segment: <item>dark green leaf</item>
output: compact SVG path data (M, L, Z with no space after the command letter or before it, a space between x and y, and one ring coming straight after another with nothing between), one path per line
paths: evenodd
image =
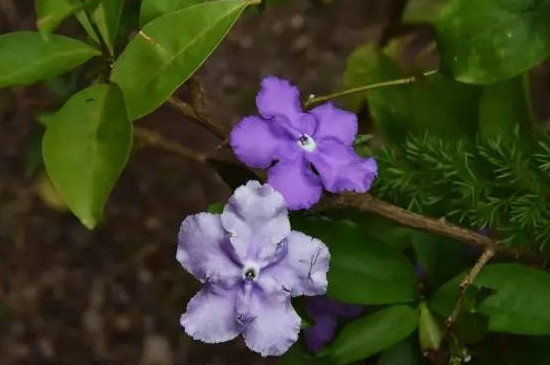
M451 0L445 7L436 23L437 42L442 58L442 69L460 81L470 83L491 83L518 75L543 61L550 53L550 0Z
M77 93L64 105L47 127L43 143L44 160L49 175L71 210L87 228L93 228L101 217L104 205L109 194L127 162L130 153L132 141L132 126L126 114L122 94L115 84L109 85L95 85Z
M140 20L141 25L143 26L160 16L168 14L175 11L180 10L193 5L203 2L203 0L143 0L141 5Z
M223 204L225 203L215 203L210 205L209 205L208 209L207 209L209 213L217 214L221 214L223 211L225 205Z
M413 266L408 259L392 246L379 242L372 233L366 232L356 225L348 221L339 221L304 219L294 219L293 228L306 233L323 241L330 249L331 257L328 294L335 299L350 303L369 304L388 304L409 302L415 300L417 295L417 285Z
M393 306L356 320L345 326L334 342L321 353L322 356L327 356L337 364L346 364L369 357L398 343L410 335L415 329L417 325L418 314L416 310L407 306Z
M480 135L485 142L493 140L499 139L506 145L519 142L520 134L525 140L530 134L530 118L526 93L522 77L520 76L484 87L480 105Z
M494 264L486 267L476 279L473 285L479 289L490 290L487 296L476 299L479 303L478 310L489 317L489 331L531 335L550 335L550 313L547 309L550 305L550 293L548 289L550 285L550 274L542 271L516 264ZM461 276L457 276L438 290L431 302L432 308L442 315L448 315L458 296L458 285Z
M354 95L348 102L351 107L357 108L361 102L366 96L373 120L387 141L399 143L403 142L408 133L422 133L429 132L437 136L457 138L474 136L477 130L478 107L481 88L456 82L440 74L436 74L409 85L392 86L372 90L365 94ZM350 88L390 80L399 79L405 77L395 62L373 45L367 44L354 52L350 57L344 78L346 87Z
M37 32L16 32L0 35L0 88L18 85L27 85L62 74L78 66L91 58L100 54L98 50L84 43L64 36L52 35L45 39Z
M156 109L186 80L192 75L218 45L242 12L252 2L248 0L228 0L222 1L208 2L187 8L156 19L145 26L129 44L116 63L112 75L112 80L119 84L124 94L130 118L134 120L148 114Z
M388 349L381 353L377 365L419 365L417 350L410 338Z

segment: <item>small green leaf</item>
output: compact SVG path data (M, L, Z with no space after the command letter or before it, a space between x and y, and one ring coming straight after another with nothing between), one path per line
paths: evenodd
M489 330L495 332L503 332L528 335L550 335L550 313L547 309L550 305L550 274L545 272L517 264L496 264L485 267L475 280L472 286L490 292L484 298L478 298L477 310L489 317ZM458 284L463 275L459 275L441 287L436 293L430 303L432 308L442 315L448 315L458 297ZM474 310L473 305L470 311Z
M203 0L143 0L141 5L140 18L140 24L143 26L160 16L168 14L175 11L183 9L190 6L198 4L203 2Z
M210 2L189 7L156 19L145 26L130 43L115 64L112 75L112 80L120 86L124 94L130 118L133 120L146 115L158 108L178 87L194 73L217 46L247 6L253 2L247 0L241 1L231 0Z
M0 88L18 85L27 85L62 74L73 69L91 58L100 54L98 50L82 42L61 35L52 35L45 39L37 32L14 32L0 36Z
M410 302L416 299L417 293L416 277L412 263L394 247L380 242L375 237L349 221L338 221L303 219L294 219L293 227L323 241L329 247L331 254L331 263L328 275L329 286L328 295L335 299L345 302L363 304L389 304Z
M210 205L209 205L208 209L207 209L209 213L216 214L220 214L223 212L225 205L224 203L214 203Z
M436 24L436 35L438 47L442 58L442 70L462 82L486 84L516 76L542 62L550 53L550 0L451 0L444 8Z
M346 364L369 357L394 345L405 339L416 329L418 316L417 311L411 307L405 306L394 306L379 311L354 321L345 326L334 342L321 353L322 356L327 356L337 364L341 365Z
M92 19L96 24L98 29L106 43L111 53L113 54L118 30L124 4L124 0L103 0L91 14ZM97 42L99 42L99 40L84 12L77 13L77 17L89 36Z
M92 86L77 93L64 105L47 127L43 143L43 151L45 164L48 174L71 210L88 229L94 228L102 215L103 208L109 194L127 162L132 144L132 126L127 116L121 92L115 84Z
M419 307L420 311L419 322L419 338L420 346L423 351L430 350L438 350L441 344L442 338L442 333L438 323L437 322L430 311L426 303L421 303Z
M80 0L35 0L35 4L37 19L37 27L41 33L45 34L54 31L66 18L83 9L84 6L89 6L90 9L97 5L98 0L88 0L84 1ZM106 0L107 3L113 0Z

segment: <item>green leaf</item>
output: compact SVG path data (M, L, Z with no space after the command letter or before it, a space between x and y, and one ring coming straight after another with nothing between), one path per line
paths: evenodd
M92 19L96 24L98 29L106 43L111 53L113 53L114 49L124 4L124 0L103 0L91 14ZM97 42L99 42L99 40L84 12L77 13L77 17L89 36Z
M193 5L198 4L203 2L203 0L143 0L141 5L140 20L141 25L143 26L160 16L168 14L175 11L180 10Z
M46 41L38 32L14 32L0 36L0 88L18 85L27 85L62 74L73 69L91 58L100 54L98 50L82 42L61 35L50 35Z
M372 90L362 95L368 102L371 114L377 127L382 133L385 139L391 142L402 143L409 133L422 134L428 132L436 136L458 138L472 137L477 131L477 123L479 100L481 88L456 82L440 74L436 74L409 85L392 86ZM402 78L406 76L394 61L372 44L367 44L354 51L349 59L344 79L345 88L349 88ZM348 105L357 108L361 100L361 93L348 100Z
M65 104L48 125L43 142L43 152L46 169L53 182L71 210L87 228L92 229L98 223L108 196L126 164L130 153L132 142L132 127L125 110L122 94L115 84L101 85L92 86L77 93Z
M419 307L420 311L419 322L419 338L420 346L423 351L430 350L438 350L441 344L442 338L442 333L438 323L437 322L430 311L426 303L421 303Z
M550 274L542 271L516 264L495 264L486 266L473 283L475 287L490 290L490 296L480 299L477 310L489 317L489 330L495 332L503 332L528 335L550 335L550 312L546 309L550 308ZM432 308L443 315L448 315L458 296L458 284L462 276L458 276L440 288L431 301Z
M220 214L223 212L225 205L224 203L214 203L210 205L209 205L207 210L208 210L209 213L216 214Z
M438 47L441 54L442 70L460 81L468 83L491 83L518 75L542 62L550 53L550 0L451 0L443 10L436 24L436 35Z
M331 254L330 270L328 274L328 295L335 299L349 303L368 304L389 304L411 302L417 298L417 286L414 268L411 262L395 248L389 245L379 242L371 232L366 232L355 224L348 221L338 221L303 219L293 219L294 228L321 240L329 247Z
M394 306L379 311L354 321L345 326L334 342L321 353L322 356L327 356L337 364L341 365L346 364L369 357L394 345L405 339L414 331L417 326L418 315L416 310L407 306Z
M499 139L503 144L508 145L518 143L520 135L526 140L530 134L530 115L527 102L527 97L522 76L485 86L483 92L480 103L480 116L479 121L480 125L479 129L482 140L486 142Z
M145 26L129 44L115 64L112 75L112 80L120 86L124 94L130 118L134 120L155 110L186 80L196 71L217 46L246 7L253 2L246 0L240 1L230 0L222 1L208 2L187 8L156 19Z
M78 0L35 0L35 6L37 18L37 27L41 33L45 34L50 33L56 29L66 18L83 9L84 6L88 6L92 8L97 4L98 0L88 0L84 1ZM106 0L106 2L110 2L114 0Z

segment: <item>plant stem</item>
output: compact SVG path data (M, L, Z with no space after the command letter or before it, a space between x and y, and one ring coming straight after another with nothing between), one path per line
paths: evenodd
M207 156L203 154L183 146L176 142L168 139L163 136L158 132L149 130L145 128L139 127L134 127L134 135L143 142L148 145L154 146L163 149L181 156L187 158L203 163L207 161Z
M413 76L401 79L394 80L388 81L367 85L345 90L338 92L326 95L318 96L314 96L305 101L304 106L307 108L315 104L327 101L349 95L363 92L379 88L401 85L406 85L411 84L418 81L435 74L439 72L438 70L432 70L422 74L421 76Z
M497 249L496 245L487 247L477 261L471 270L463 279L459 285L459 296L451 314L446 320L444 329L442 335L442 343L443 343L458 319L464 303L466 292L468 288L486 265L495 254Z
M226 140L229 134L229 132L223 127L213 121L209 118L201 114L199 114L193 106L175 97L170 97L167 101L168 104L175 108L179 111L185 116L192 119L209 131L217 137L222 140Z

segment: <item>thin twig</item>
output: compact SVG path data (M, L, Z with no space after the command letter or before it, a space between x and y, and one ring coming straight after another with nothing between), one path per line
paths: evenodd
M495 254L497 250L497 246L491 246L486 248L471 270L463 279L459 285L459 296L451 314L446 320L444 329L442 335L442 341L443 343L455 324L463 306L467 290L485 266Z
M214 122L209 118L198 112L196 110L193 106L175 97L172 97L168 99L167 103L175 108L179 111L185 116L192 119L212 133L217 137L222 140L226 140L229 133L225 128Z
M324 198L315 209L320 210L354 207L362 211L376 214L406 226L442 236L454 239L464 243L484 248L493 248L496 252L517 258L522 258L531 261L540 261L540 257L531 251L522 250L512 247L497 246L498 242L488 237L473 231L460 227L448 222L444 219L438 219L425 216L415 213L385 202L378 199L369 194L363 194L345 193Z
M315 104L327 101L349 95L363 92L379 88L401 85L406 85L414 83L439 72L438 70L434 70L423 73L421 76L411 76L406 78L377 83L358 87L341 91L334 93L326 95L318 96L313 96L304 102L304 106L307 108Z
M203 163L207 161L207 157L206 155L183 146L177 142L168 139L163 136L158 132L149 130L145 128L139 127L134 127L134 135L143 142L148 145L160 148L187 158Z

